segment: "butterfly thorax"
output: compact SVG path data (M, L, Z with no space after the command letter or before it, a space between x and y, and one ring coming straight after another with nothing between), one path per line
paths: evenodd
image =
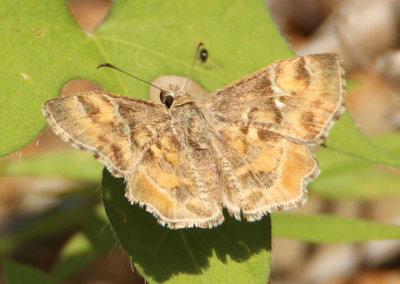
M193 97L186 93L181 93L183 94L178 95L177 99L174 103L173 107L170 108L170 113L172 117L172 120L175 130L180 133L177 134L185 139L185 143L196 149L207 149L210 145L210 126L202 111L198 105Z
M179 90L172 93L172 94L174 97L174 102L171 108L176 107L189 103L194 103L196 102L194 98L183 90Z

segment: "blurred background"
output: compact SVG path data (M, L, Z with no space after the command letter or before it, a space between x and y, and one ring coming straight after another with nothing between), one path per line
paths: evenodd
M360 128L367 136L400 131L400 0L267 0L266 3L281 32L297 55L325 52L336 52L343 58L347 76L350 81L346 107ZM44 176L37 167L39 158L42 166L62 167L64 157L72 158L75 151L46 128L37 138L24 148L0 160L0 255L5 255L19 262L32 265L46 271L52 271L64 263L58 261L60 255L66 255L75 248L71 245L71 238L77 238L77 232L88 230L86 236L90 236L90 224L99 224L97 234L111 234L103 215L96 210L101 204L101 167L95 161L92 168L81 168L82 176L77 175L76 169L62 169L65 173L63 178ZM400 240L379 241L351 244L314 244L273 237L271 283L308 283L341 284L400 283ZM112 239L100 245L96 255L89 256L86 268L73 273L64 283L145 283L130 264L129 258ZM345 199L339 201L319 197L312 194L304 207L296 210L303 213L329 213L340 216L364 218L400 225L400 198L386 197L357 200ZM69 5L72 13L81 27L88 33L92 32L102 21L110 9L111 0L70 0ZM62 95L101 88L92 82L84 80L74 80L63 86ZM380 171L389 171L396 176L400 173L394 169L376 168ZM71 220L71 211L75 217Z

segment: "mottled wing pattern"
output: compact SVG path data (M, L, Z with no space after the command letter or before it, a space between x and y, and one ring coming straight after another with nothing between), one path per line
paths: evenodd
M240 219L240 211L247 220L259 219L268 212L300 205L306 198L306 184L319 173L316 161L307 147L322 141L333 123L343 110L344 90L344 74L338 56L333 54L317 54L278 61L255 73L210 94L205 103L203 110L209 122L213 125L216 136L215 148L219 156L222 177L221 188L223 192L223 204L236 218Z
M128 185L127 197L131 202L146 206L146 210L150 211L157 217L159 222L172 228L195 227L211 227L219 224L223 221L219 171L215 158L213 148L209 146L213 135L198 108L194 104L172 109L174 120L174 129L164 133L163 137L151 146L145 153L141 162L130 175L127 179Z
M218 131L218 142L214 144L220 149L219 154L222 171L221 176L221 188L223 196L223 204L236 218L240 220L240 211L247 220L255 220L259 219L268 212L299 206L306 198L306 184L319 173L316 161L311 154L307 146L296 143L270 131L249 127L247 133L243 133L239 127L228 125Z
M239 126L245 131L250 126L278 133L296 142L312 145L323 141L333 122L342 113L345 93L344 82L344 72L339 57L335 54L316 54L282 60L276 62L254 73L211 94L204 105L214 114L210 119L214 124L222 126L229 123Z
M99 90L91 92L81 93L52 99L46 102L43 107L43 112L53 131L65 141L70 143L76 147L93 153L95 157L105 164L112 174L116 176L125 176L133 167L139 163L144 153L166 130L171 123L171 117L163 106L143 100L116 95L104 91Z

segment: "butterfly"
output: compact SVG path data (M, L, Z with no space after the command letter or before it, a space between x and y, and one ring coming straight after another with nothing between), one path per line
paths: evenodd
M327 53L310 55L281 60L222 88L201 99L174 85L160 91L160 102L155 102L114 94L101 90L79 93L49 100L43 106L43 112L52 130L64 140L76 147L92 153L115 177L124 177L126 182L126 196L132 204L138 204L154 215L160 224L176 229L192 227L211 228L223 222L223 207L237 219L256 220L273 211L300 206L306 199L306 185L319 174L318 163L308 148L323 142L333 124L344 110L344 71L339 56Z

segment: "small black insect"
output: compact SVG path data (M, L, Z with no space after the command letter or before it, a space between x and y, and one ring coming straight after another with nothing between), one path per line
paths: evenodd
M202 48L199 53L199 57L202 62L206 62L206 61L208 57L208 53L207 49L203 48Z

